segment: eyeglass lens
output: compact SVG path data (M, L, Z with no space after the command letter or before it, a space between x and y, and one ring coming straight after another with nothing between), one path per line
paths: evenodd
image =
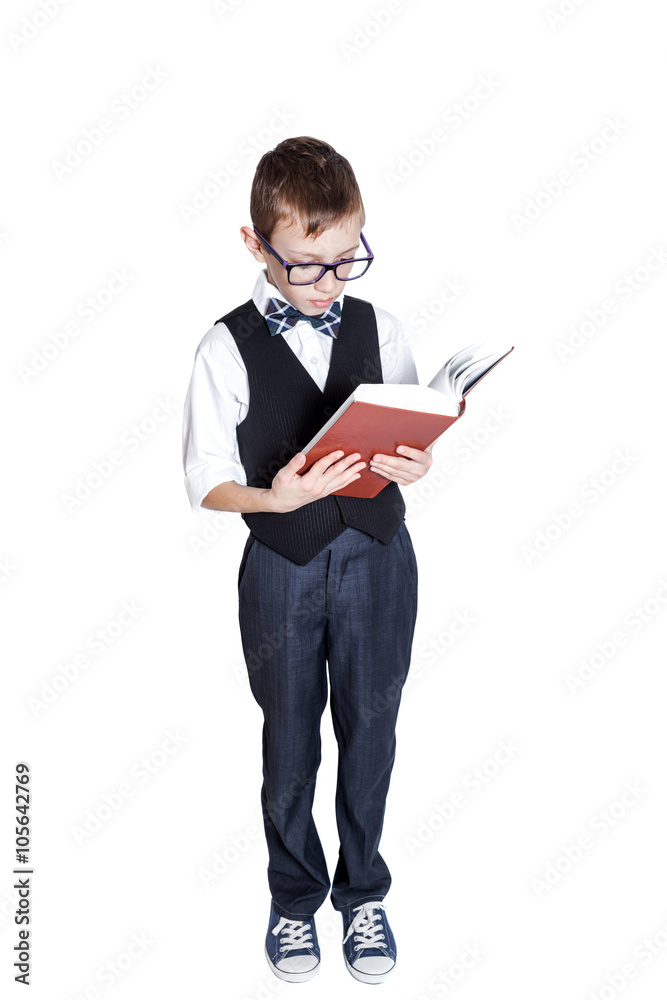
M311 265L297 265L291 268L289 278L291 284L303 284L312 283L318 280L322 272L321 266L317 264ZM334 272L338 280L349 280L362 276L370 265L368 260L354 260L338 264Z

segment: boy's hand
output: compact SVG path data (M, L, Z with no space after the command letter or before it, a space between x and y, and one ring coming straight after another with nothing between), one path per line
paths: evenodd
M372 456L369 465L370 470L374 471L388 479L402 485L408 485L416 481L425 475L432 464L432 443L423 451L406 446L397 446L395 455L387 455L377 454Z
M305 475L298 475L307 457L299 451L275 476L271 488L268 492L271 510L280 513L289 512L346 486L358 478L361 469L367 464L361 460L358 452L345 456L342 450L324 456L314 463Z

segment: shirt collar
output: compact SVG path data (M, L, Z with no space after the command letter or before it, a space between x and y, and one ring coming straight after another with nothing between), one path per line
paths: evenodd
M257 279L252 295L252 300L262 316L265 316L268 309L269 301L272 297L285 301L281 292L268 279L268 275L266 270L262 269ZM343 304L344 288L336 300Z

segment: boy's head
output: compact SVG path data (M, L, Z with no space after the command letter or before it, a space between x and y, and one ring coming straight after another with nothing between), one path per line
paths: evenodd
M322 312L339 296L345 285L330 269L315 284L297 285L288 283L286 270L257 237L256 230L287 263L333 263L338 259L366 256L366 250L361 244L360 233L365 221L364 206L354 173L348 161L325 142L306 136L286 139L259 160L252 186L250 210L253 227L242 227L241 234L252 255L267 268L269 279L279 290L285 299L306 315L315 315Z

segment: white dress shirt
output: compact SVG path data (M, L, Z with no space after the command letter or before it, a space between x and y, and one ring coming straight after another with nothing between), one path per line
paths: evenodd
M230 330L224 323L216 323L205 335L196 349L193 370L184 406L183 423L183 461L186 491L193 511L204 516L217 513L201 506L201 502L215 486L231 480L247 486L245 471L241 463L235 427L247 416L249 402L249 383L245 366ZM383 382L388 383L418 383L417 371L403 325L388 312L373 306L376 317ZM302 364L322 391L326 384L333 342L331 337L316 330L307 320L298 322L281 334ZM268 281L267 272L263 269L257 281L251 298L263 317L267 313L270 297L284 298L276 287ZM342 303L344 292L337 298Z

